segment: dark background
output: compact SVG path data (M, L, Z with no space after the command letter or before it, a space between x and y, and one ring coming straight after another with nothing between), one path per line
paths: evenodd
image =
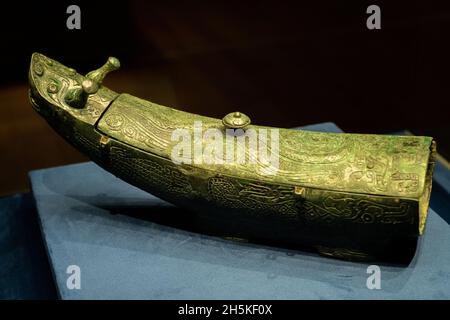
M83 73L98 68L111 54L121 59L122 69L109 75L104 83L115 91L129 93L158 103L209 116L221 118L228 112L239 110L249 115L255 124L285 127L291 127L327 121L334 122L347 132L384 133L406 129L418 135L431 135L437 139L439 153L450 158L449 106L448 97L450 66L450 6L443 1L297 1L293 2L271 1L101 1L73 1L2 3L0 23L1 48L0 53L0 125L1 169L0 194L7 194L28 189L27 172L33 169L88 160L66 143L33 111L27 100L27 73L31 52L39 51ZM66 9L72 3L81 7L81 30L67 30L66 25ZM381 30L368 30L366 26L366 9L372 3L381 7Z

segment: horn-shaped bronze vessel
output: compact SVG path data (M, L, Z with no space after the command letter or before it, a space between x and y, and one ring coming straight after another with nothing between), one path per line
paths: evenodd
M229 133L229 129L239 129L243 132L273 128L251 125L249 118L237 111L220 120L189 113L163 106L126 94L117 94L101 84L106 73L119 67L119 61L111 57L103 67L84 76L41 54L36 53L32 56L29 74L31 104L61 136L99 165L125 181L176 205L194 212L208 224L212 221L228 236L318 250L323 255L352 260L390 260L413 255L418 236L424 232L431 189L435 149L435 143L431 137L325 133L286 129L277 129L278 146L274 148L270 137L266 142L278 155L277 170L258 160L247 162L226 161L225 154L214 155L225 161L207 162L191 161L184 155L186 161L173 161L173 151L180 141L174 139L174 132L180 130L193 136L193 142L203 150L218 139L195 139L196 124L200 123L203 130L213 129L223 133L224 144L236 145L240 137Z

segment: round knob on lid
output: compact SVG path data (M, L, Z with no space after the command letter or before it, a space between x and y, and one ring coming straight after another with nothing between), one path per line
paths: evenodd
M251 122L250 118L246 115L238 111L227 114L224 118L223 116L222 122L225 127L229 129L245 129Z

